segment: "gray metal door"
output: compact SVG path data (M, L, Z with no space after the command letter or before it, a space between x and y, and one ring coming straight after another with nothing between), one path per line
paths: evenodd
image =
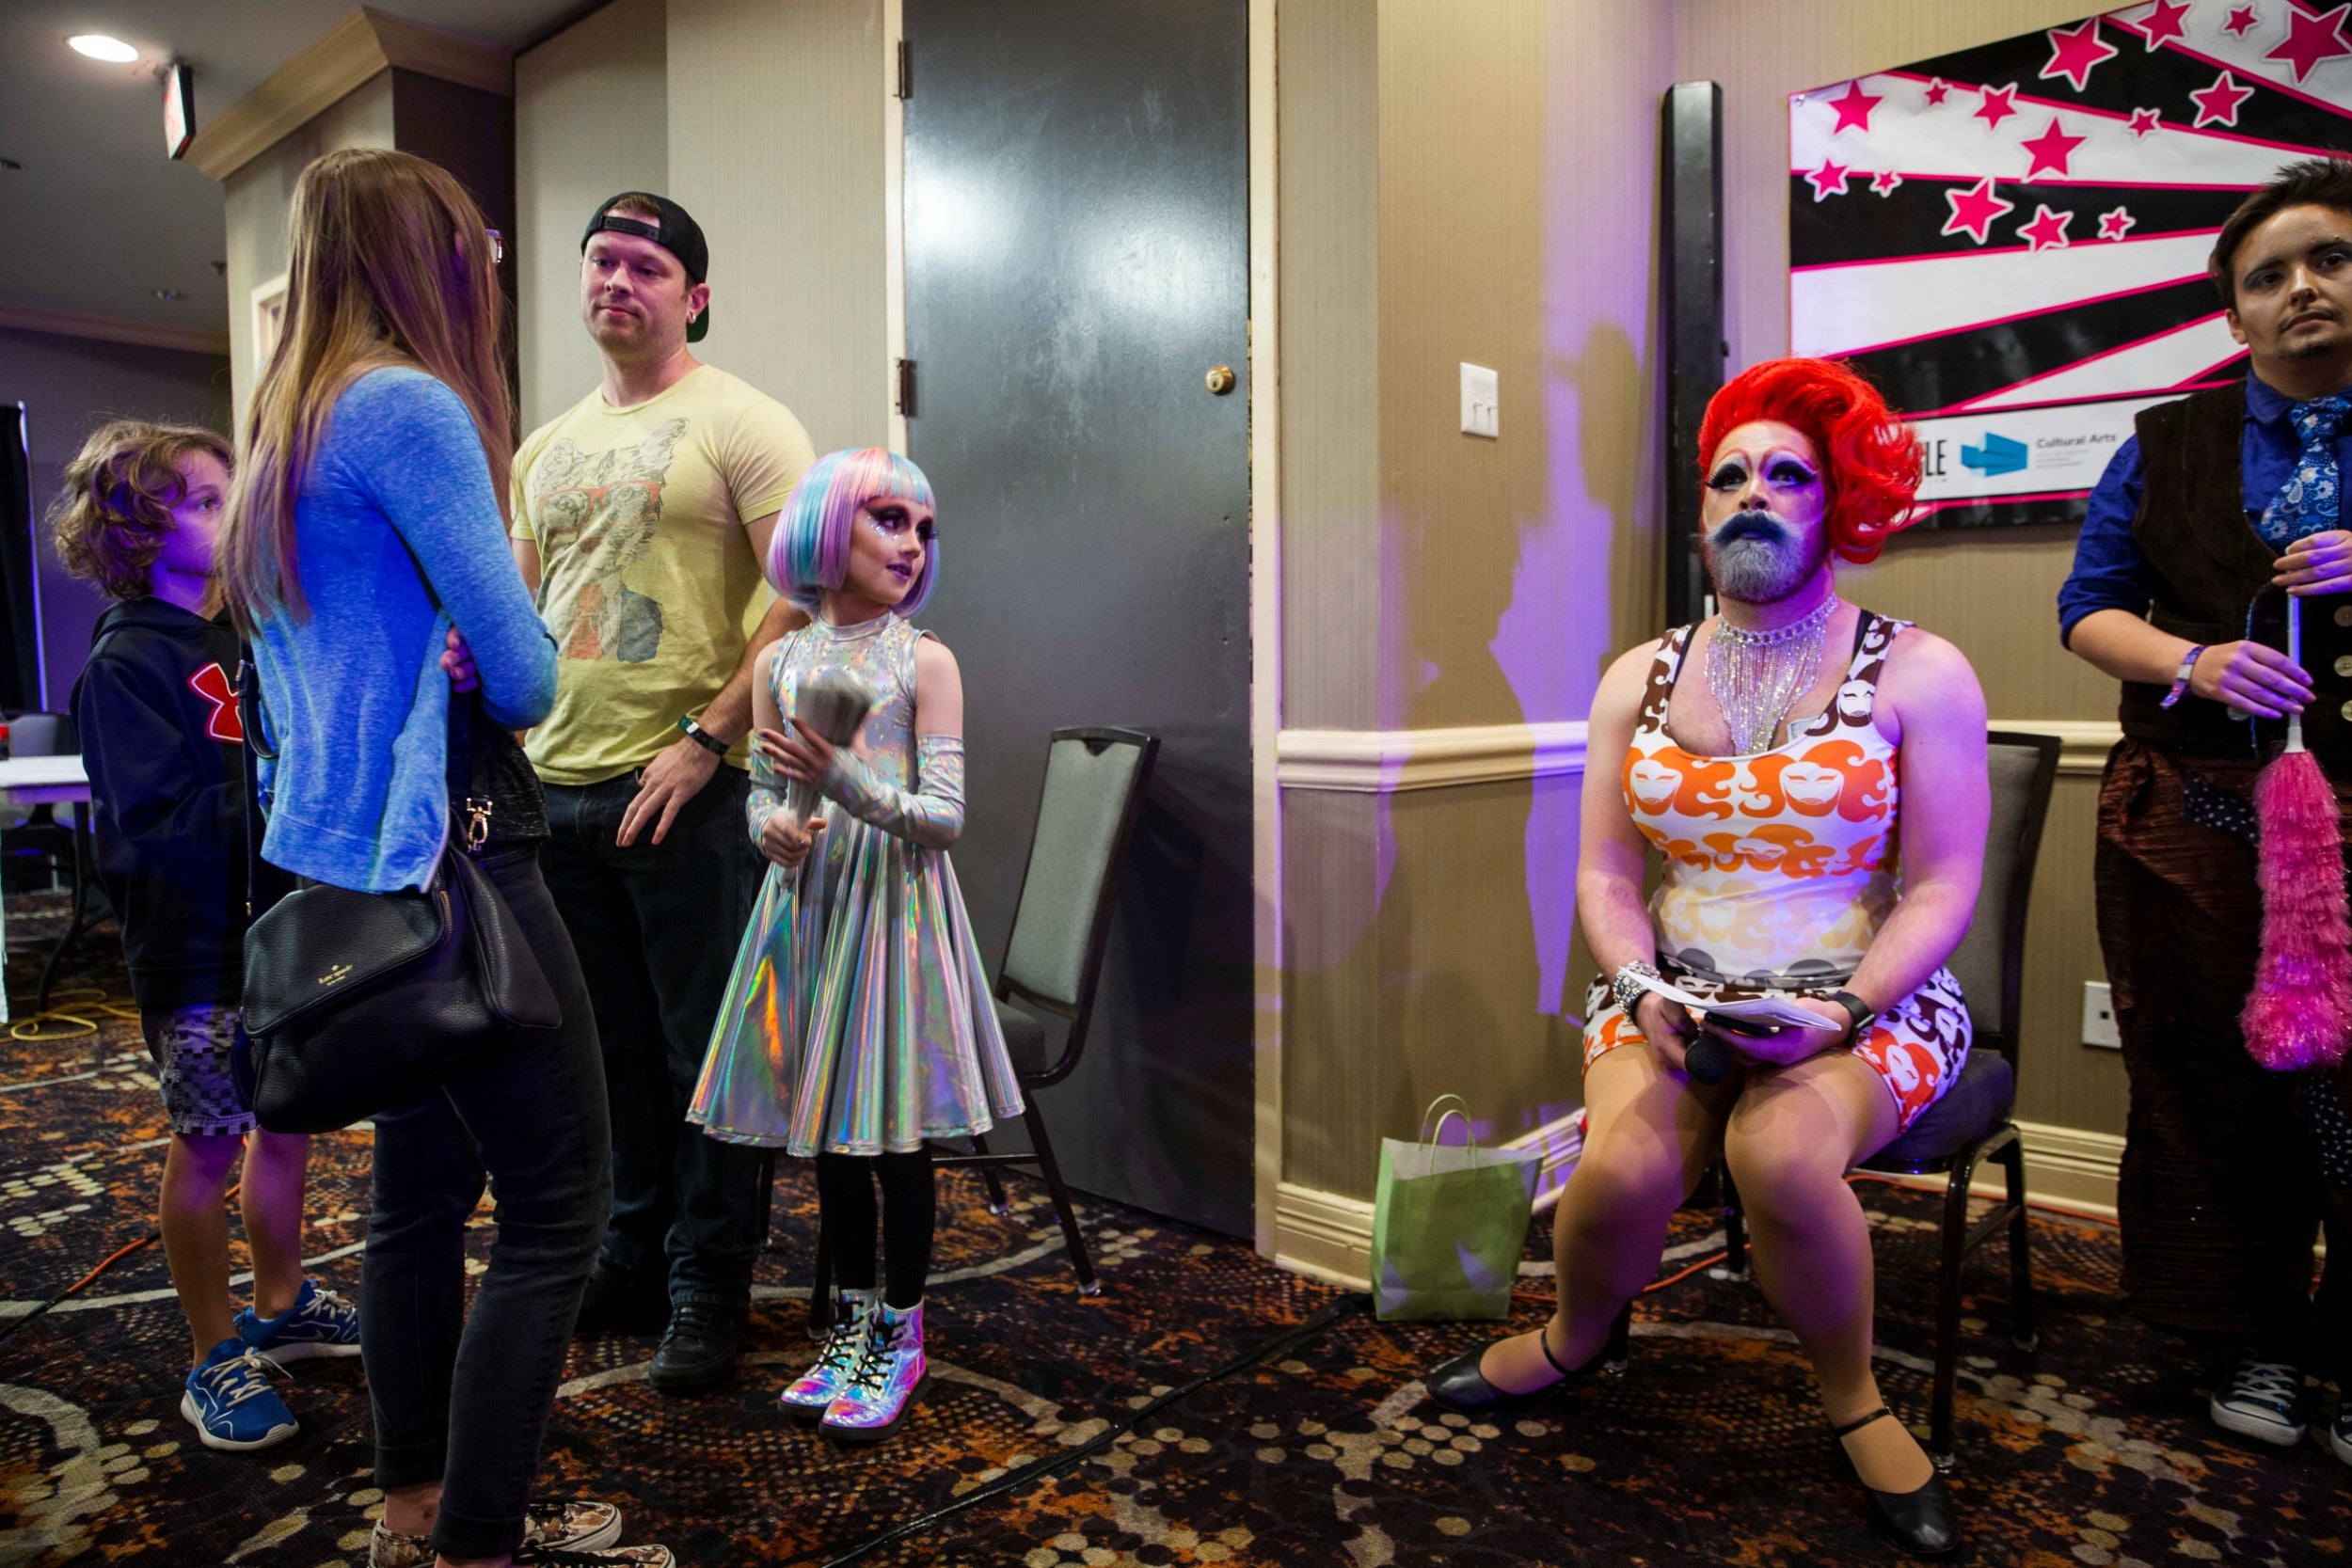
M1073 724L1127 724L1164 743L1126 879L1087 1057L1073 1078L1040 1095L1057 1154L1073 1186L1234 1234L1250 1231L1252 952L1248 503L1247 0L906 0L905 216L908 351L916 370L909 449L938 487L942 547L939 591L924 620L956 654L965 675L971 817L954 857L991 969L1001 955L1028 847L1050 730ZM1205 385L1219 365L1240 379L1226 396Z

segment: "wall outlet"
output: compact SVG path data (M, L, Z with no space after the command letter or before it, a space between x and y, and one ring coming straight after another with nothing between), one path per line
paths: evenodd
M2121 1042L2113 1009L2109 984L2103 982L2086 982L2084 990L2082 1041L2086 1046L2120 1050Z
M1495 370L1464 362L1460 366L1460 390L1461 430L1463 434L1499 439L1499 375Z

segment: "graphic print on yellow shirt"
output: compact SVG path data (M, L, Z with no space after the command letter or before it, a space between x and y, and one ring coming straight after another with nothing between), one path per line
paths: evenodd
M516 457L513 534L536 544L542 571L538 606L560 650L555 710L528 735L527 751L543 780L580 786L628 773L676 740L678 716L700 712L730 677L770 597L745 524L777 512L814 456L806 433L785 407L737 377L704 364L645 404L615 410L597 390L531 436ZM745 765L740 741L728 759Z

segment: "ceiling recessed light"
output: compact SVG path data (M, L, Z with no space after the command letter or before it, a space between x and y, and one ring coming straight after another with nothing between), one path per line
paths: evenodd
M73 50L88 57L111 63L132 63L139 58L139 51L132 45L110 36L99 34L87 34L72 37L67 41Z

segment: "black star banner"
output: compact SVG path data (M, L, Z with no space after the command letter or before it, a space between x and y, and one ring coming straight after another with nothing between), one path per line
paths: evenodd
M2205 265L2221 221L2284 162L2352 148L2352 0L2325 8L2310 0L2156 0L1790 97L1790 330L1792 353L1850 358L1915 424L1928 455L1922 523L1955 526L2081 520L2084 499L2141 407L2245 373Z

